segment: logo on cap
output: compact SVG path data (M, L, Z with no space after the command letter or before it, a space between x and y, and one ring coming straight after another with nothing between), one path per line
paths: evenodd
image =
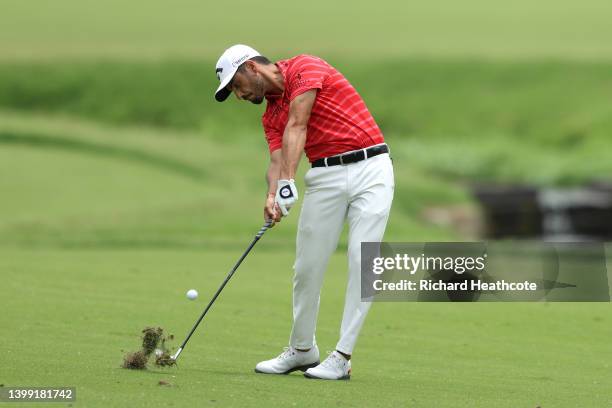
M238 66L247 59L249 55L248 54L241 57L232 63L233 66L236 67Z
M219 81L220 79L220 74L222 73L223 69L224 68L216 68L216 74Z

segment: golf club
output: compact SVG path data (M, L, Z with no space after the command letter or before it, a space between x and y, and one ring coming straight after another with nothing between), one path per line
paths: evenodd
M248 247L236 263L216 292L202 313L181 345L173 356L171 356L172 360L176 361L191 337L215 301L240 265L257 242L270 227L273 222L271 221L267 221L258 232Z

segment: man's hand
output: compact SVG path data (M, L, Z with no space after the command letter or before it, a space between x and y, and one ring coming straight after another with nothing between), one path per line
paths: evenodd
M288 180L284 179L280 179L278 182L277 193L276 191L275 201L282 213L283 217L288 215L291 208L298 200L298 193L293 179Z
M267 222L271 220L273 221L272 227L276 222L280 222L281 218L281 213L280 209L276 203L275 198L275 194L270 192L267 196L266 202L264 208L264 221Z

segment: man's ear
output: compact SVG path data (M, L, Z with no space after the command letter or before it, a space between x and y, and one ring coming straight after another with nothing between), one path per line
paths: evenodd
M251 73L255 74L255 73L259 72L257 65L254 61L250 60L248 60L244 63L246 66L247 70Z

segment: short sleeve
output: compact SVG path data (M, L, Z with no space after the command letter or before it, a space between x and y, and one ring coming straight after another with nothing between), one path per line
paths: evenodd
M264 128L265 136L269 148L269 152L271 153L278 149L282 148L282 133L275 128L271 126L264 124Z
M287 84L287 94L290 101L301 94L312 89L322 89L324 81L329 75L329 66L323 61L317 58L309 56L301 56L294 64L286 80Z

